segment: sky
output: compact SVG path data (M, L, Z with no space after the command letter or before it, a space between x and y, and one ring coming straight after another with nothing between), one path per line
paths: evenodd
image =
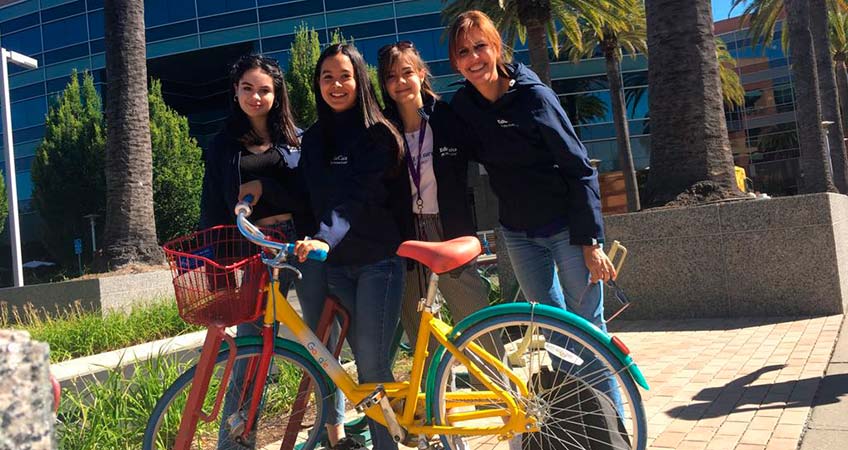
M729 13L732 0L712 0L713 16L714 21L723 20L727 18ZM745 4L742 4L733 9L731 16L737 16L741 14L744 9Z

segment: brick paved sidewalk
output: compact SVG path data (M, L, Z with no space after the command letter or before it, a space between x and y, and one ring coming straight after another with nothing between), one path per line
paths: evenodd
M651 391L643 392L648 418L649 448L659 449L776 450L797 448L815 395L832 352L842 319L840 315L808 319L734 319L620 322L613 325L613 333L623 339L651 385Z

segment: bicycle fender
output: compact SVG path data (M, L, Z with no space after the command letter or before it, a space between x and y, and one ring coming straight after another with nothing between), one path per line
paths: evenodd
M300 344L292 340L276 337L275 340L275 347L284 349L292 352L304 358L307 363L312 365L315 370L321 374L330 391L334 391L336 387L334 383L306 349ZM237 347L246 346L262 346L263 342L262 336L244 336L234 338ZM221 352L227 351L229 346L225 340L221 345Z
M468 316L457 324L447 338L453 343L466 330L481 321L497 316L521 313L538 315L559 320L574 326L604 345L622 364L636 383L646 390L650 388L640 369L629 355L625 355L621 350L612 343L611 335L609 335L587 320L575 314L556 307L545 305L522 302L502 304L484 308ZM439 346L428 369L426 391L428 420L432 421L431 411L433 406L431 402L435 392L435 377L438 366L446 351L445 346Z

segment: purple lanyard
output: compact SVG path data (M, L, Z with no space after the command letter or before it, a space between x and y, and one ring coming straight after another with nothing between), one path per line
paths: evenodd
M417 192L417 199L416 203L420 213L423 208L423 202L421 198L420 184L421 182L421 161L423 153L423 145L426 133L427 119L421 118L418 140L418 149L419 153L415 162L413 162L410 147L406 139L406 135L404 133L404 143L406 151L406 160L409 172Z

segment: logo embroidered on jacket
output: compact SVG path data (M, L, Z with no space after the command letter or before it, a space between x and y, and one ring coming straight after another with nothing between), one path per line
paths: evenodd
M448 147L444 146L439 148L439 154L441 157L452 156L450 157L457 156L458 152L458 149L453 147Z
M516 124L504 119L497 119L497 123L498 123L500 127L504 128L517 127L517 125Z
M345 155L337 155L331 160L330 164L333 165L347 165L348 163L348 157Z

